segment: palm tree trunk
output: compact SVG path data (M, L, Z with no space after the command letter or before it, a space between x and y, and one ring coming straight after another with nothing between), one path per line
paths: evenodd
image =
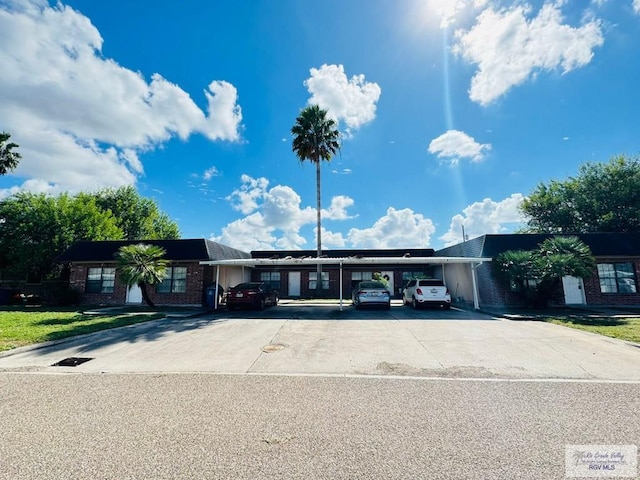
M320 259L322 255L321 238L321 183L320 162L319 157L316 162L317 204L317 258ZM317 263L317 270L316 297L320 297L322 290L322 267L320 263Z
M148 293L146 284L142 282L137 285L141 288L142 297L145 302L149 307L153 307L155 306Z

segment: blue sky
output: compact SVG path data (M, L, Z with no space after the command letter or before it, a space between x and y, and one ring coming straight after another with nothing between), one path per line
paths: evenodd
M301 108L316 102L338 121L344 139L340 154L322 166L323 248L438 248L461 241L463 225L468 237L512 231L522 225L517 205L541 182L573 176L584 162L606 162L617 154L637 156L640 65L640 0L509 1L473 0L327 0L320 2L293 0L194 1L177 3L164 0L71 0L58 3L39 0L0 0L0 129L11 133L23 157L17 171L0 178L0 199L21 190L54 194L134 184L142 196L151 197L178 223L183 238L208 238L242 249L315 249L315 172L311 163L300 164L291 150L290 130Z

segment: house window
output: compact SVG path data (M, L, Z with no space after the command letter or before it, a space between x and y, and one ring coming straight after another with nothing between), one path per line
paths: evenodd
M260 272L260 280L270 285L274 290L281 291L281 276L280 272Z
M316 290L317 286L317 272L309 272L309 290ZM327 290L329 289L329 272L322 272L322 289Z
M371 280L372 278L372 272L352 272L351 277L351 288L352 290L356 288L357 284L362 281Z
M88 269L88 273L85 293L92 293L109 294L114 292L115 278L115 268L111 267L92 267Z
M633 265L631 262L626 263L606 263L598 264L597 267L600 284L601 293L636 293L637 289Z
M157 285L156 290L157 293L186 293L186 287L187 267L168 267L166 271L167 275L161 283Z
M536 279L523 279L522 283L511 280L510 283L510 292L520 292L524 290L532 290L536 288L540 281Z

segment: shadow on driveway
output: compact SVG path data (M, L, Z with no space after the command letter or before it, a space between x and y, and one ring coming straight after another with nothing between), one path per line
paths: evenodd
M336 320L345 321L356 320L360 321L367 320L414 320L418 321L455 320L498 320L497 318L479 312L453 308L446 310L437 308L415 309L409 306L404 306L399 302L394 302L389 310L377 307L357 309L349 302L345 302L341 309L338 303L325 305L309 303L283 302L277 306L267 308L261 311L257 310L238 310L230 311L223 309L216 313L220 319L267 319L290 320Z

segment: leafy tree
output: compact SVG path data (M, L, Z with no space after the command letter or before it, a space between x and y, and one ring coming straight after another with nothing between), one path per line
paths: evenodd
M574 236L555 236L547 239L540 244L536 250L530 251L505 251L496 257L496 265L503 281L509 287L516 286L516 291L520 292L525 303L532 303L538 306L546 306L558 291L562 277L571 276L587 278L593 275L596 267L596 262L588 246L578 238Z
M0 175L4 175L16 168L22 156L17 152L12 149L20 147L16 143L8 143L11 134L4 132L0 133Z
M547 239L542 243L534 256L535 265L535 269L542 280L548 279L561 278L564 276L570 276L586 278L590 277L594 272L596 268L596 262L588 246L575 236L556 236Z
M133 285L137 285L141 288L142 297L146 304L151 307L155 306L148 293L147 285L158 285L166 276L168 262L163 257L166 253L164 249L158 246L140 243L121 247L116 256L118 263L116 268L120 277L129 287Z
M23 278L28 272L37 272L44 275L57 273L55 258L77 240L94 240L123 239L123 234L111 212L101 210L96 204L95 199L90 196L83 194L74 197L64 194L57 197L21 192L0 202L0 267L6 270L9 278Z
M110 210L116 219L118 225L122 230L126 239L131 240L176 239L180 238L179 226L170 219L168 215L160 211L154 200L140 196L133 186L103 189L94 194L98 206L104 210Z
M496 265L498 269L499 277L503 279L504 283L510 286L513 285L518 292L526 292L529 287L529 283L537 278L534 267L533 251L511 250L500 253L496 259Z
M372 276L372 279L376 281L380 282L386 286L388 289L389 287L389 281L383 276L381 272L374 272Z
M58 196L51 196L22 192L0 201L0 268L5 271L6 278L23 279L31 272L53 277L60 271L54 260L76 240L109 240L132 239L138 240L179 238L178 226L165 215L152 200L140 197L132 186L117 189L106 189L96 193L82 193L72 196L66 193Z
M320 258L322 254L321 239L321 172L320 168L322 159L329 162L340 148L340 135L335 121L327 116L327 111L322 109L317 105L311 105L301 111L291 131L293 136L292 149L298 158L300 162L309 161L315 164L316 168L317 226L317 257ZM317 291L322 290L322 267L318 263L317 272Z
M640 161L636 158L628 158L624 156L616 156L608 164L596 163L588 163L580 167L578 176L562 181L553 180L546 184L540 183L522 204L521 210L527 219L528 225L527 231L533 233L583 233L606 232L640 232Z

